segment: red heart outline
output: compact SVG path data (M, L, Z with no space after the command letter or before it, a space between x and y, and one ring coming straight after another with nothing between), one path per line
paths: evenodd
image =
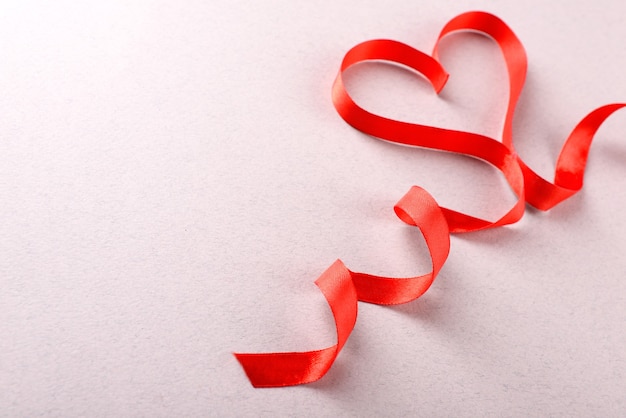
M468 232L510 224L518 221L523 215L526 201L541 210L547 210L578 192L581 188L589 150L594 134L607 117L626 104L610 104L597 109L588 115L575 127L561 150L556 166L554 183L545 180L528 167L517 154L513 146L512 122L516 106L525 82L527 67L527 59L524 47L510 28L496 16L483 12L467 12L456 17L445 25L438 38L431 56L397 41L380 39L364 42L353 47L345 56L332 89L332 100L339 114L348 124L365 133L378 138L403 144L453 152L475 157L491 164L503 173L518 199L515 205L497 221L491 222L442 207L452 232ZM370 113L356 104L346 91L342 76L343 72L353 65L372 60L384 61L402 65L424 76L438 93L443 89L449 76L438 60L438 48L442 39L453 32L469 30L478 32L493 39L499 46L506 64L509 78L509 100L505 116L501 142L487 136L417 124L397 121Z

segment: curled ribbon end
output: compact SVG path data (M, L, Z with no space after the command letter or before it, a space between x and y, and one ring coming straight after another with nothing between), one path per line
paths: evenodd
M300 352L284 352L247 354L233 353L243 368L252 385L256 388L293 386L313 382L324 376L330 368L349 336L355 324L357 315L357 293L352 280L352 273L338 260L322 273L315 283L320 288L330 307L334 317L337 334L337 344L320 350Z
M255 354L247 354L233 353L243 368L252 386L256 388L266 388L292 386L314 382L322 377L329 369L336 356L336 348L332 348L310 352L263 353Z
M232 353L242 367L248 378L253 387L258 388L263 386L257 386L255 383L254 376L249 373L249 369L246 366L247 362L246 361L246 354L234 353Z

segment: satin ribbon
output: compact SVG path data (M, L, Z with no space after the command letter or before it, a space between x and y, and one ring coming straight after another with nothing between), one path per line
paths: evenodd
M451 233L468 232L502 226L516 222L523 216L526 202L541 210L547 210L573 195L581 189L590 146L596 132L606 118L626 105L622 103L605 105L591 112L575 127L565 142L557 160L554 181L550 182L537 174L525 164L517 154L513 146L512 123L515 109L525 81L528 61L523 45L509 27L496 16L483 12L468 12L455 17L443 27L431 56L400 42L384 39L367 41L357 45L346 53L332 88L332 100L339 115L350 125L366 134L385 140L403 144L468 155L489 163L501 172L517 197L516 203L496 221L489 221L451 209L440 207L429 193L414 185L394 208L399 218L406 223L419 228L424 236L432 262L432 272L422 276L409 278L392 278L352 272L339 259L325 271L316 282L326 299L333 313L337 332L337 344L320 350L301 352L246 354L235 354L253 386L258 387L288 386L312 382L322 377L329 369L350 335L357 318L357 301L387 305L404 303L414 300L426 292L445 262L449 252ZM438 49L441 39L454 32L468 30L479 32L492 38L499 46L506 64L509 78L509 99L505 115L501 141L482 135L472 133L398 121L374 114L358 106L346 91L342 77L347 68L365 61L375 60L404 65L422 75L439 94L449 77L438 60Z

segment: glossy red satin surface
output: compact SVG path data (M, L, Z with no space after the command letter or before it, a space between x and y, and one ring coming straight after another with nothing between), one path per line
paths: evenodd
M394 208L397 215L405 223L419 228L424 236L432 261L432 272L418 277L404 278L392 278L352 272L339 259L325 271L316 282L331 307L337 330L337 345L305 352L250 354L235 354L253 385L257 387L271 387L295 385L312 382L322 377L329 369L350 335L357 319L357 301L386 305L405 303L416 299L427 291L446 260L450 249L450 234L473 231L502 226L516 222L522 217L527 203L541 210L548 210L581 190L589 149L594 135L603 122L616 111L626 106L622 103L605 105L591 112L576 126L565 142L558 158L553 182L543 179L523 162L514 150L512 124L515 108L525 81L527 66L526 53L522 44L509 27L496 16L483 12L468 12L454 18L443 27L431 56L399 42L390 40L370 40L357 45L346 53L332 88L332 100L339 115L354 128L374 137L402 144L458 153L474 157L492 165L500 171L517 197L516 203L497 220L491 221L439 206L428 192L417 186L412 187ZM498 45L505 61L509 77L509 97L501 137L497 139L472 133L398 121L376 115L367 111L354 102L345 88L342 77L345 70L364 61L375 60L404 65L429 81L438 94L444 87L449 76L438 60L438 46L441 39L455 32L468 30L482 33L492 38Z

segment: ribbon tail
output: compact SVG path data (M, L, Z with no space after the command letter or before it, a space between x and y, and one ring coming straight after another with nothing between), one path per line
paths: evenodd
M541 210L548 210L580 191L583 185L584 175L592 142L597 131L609 116L618 110L626 107L625 103L617 103L603 106L592 111L579 122L573 130L564 144L557 160L555 173L554 184L544 179L531 169L518 157L518 161L523 173L526 191L526 199L528 203Z
M337 331L337 344L321 350L301 352L265 353L255 354L233 353L242 366L251 383L255 387L274 387L298 385L312 382L322 378L331 367L354 327L357 316L357 294L352 279L351 273L340 260L336 260L315 282L324 295L332 311Z

